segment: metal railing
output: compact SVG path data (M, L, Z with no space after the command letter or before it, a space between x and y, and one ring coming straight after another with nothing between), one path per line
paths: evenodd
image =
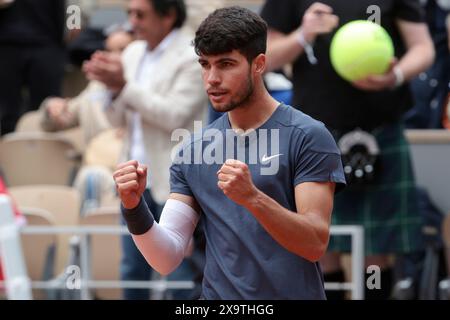
M192 289L195 284L191 281L170 281L164 280L142 281L97 281L91 280L91 268L89 260L90 253L89 249L88 238L89 234L128 234L127 227L111 226L87 226L65 227L53 227L27 226L19 229L22 234L75 234L79 235L81 239L80 246L80 259L81 279L80 283L81 299L87 300L91 298L89 289L98 288L146 288L160 291L164 291L168 289ZM360 300L364 299L364 235L363 228L359 226L332 226L330 231L332 236L351 236L352 248L351 266L352 282L344 283L336 283L326 282L324 287L328 290L350 290L352 299L356 300ZM65 288L66 284L62 283L56 284L51 281L35 281L31 282L31 288L44 289Z
M9 273L11 281L0 282L0 287L7 287L8 298L31 299L31 288L47 289L66 288L66 282L55 282L54 279L47 281L30 281L27 276L20 241L20 234L77 234L80 238L79 252L80 270L80 279L79 286L82 299L86 300L91 299L89 288L147 288L163 291L169 289L191 289L195 286L193 281L169 281L165 280L141 281L95 281L91 279L89 235L94 234L113 234L118 235L129 234L127 228L123 226L69 226L65 227L33 226L18 227L14 225L13 216L8 197L0 196L0 208L3 213L0 223L1 230L0 237L0 247L7 278ZM332 236L351 236L352 248L352 283L325 283L325 288L331 290L352 290L352 299L364 299L364 232L362 226L332 226L330 232Z
M364 260L365 256L364 251L364 231L363 226L349 225L347 226L331 226L330 232L331 236L351 236L351 268L352 282L343 283L331 282L325 282L325 290L349 290L352 292L351 297L354 300L364 300Z
M193 281L169 281L164 279L160 280L138 281L97 281L91 280L90 248L89 241L89 235L93 234L100 235L112 234L113 235L126 235L130 233L125 226L64 226L54 227L32 226L26 226L19 229L22 234L36 235L43 234L69 234L78 235L80 239L79 247L80 251L80 266L81 273L80 286L81 300L91 300L90 289L97 288L120 288L153 289L159 291L164 291L168 289L193 289L195 285ZM43 289L59 288L64 289L67 285L63 283L56 284L51 281L31 281L31 287Z

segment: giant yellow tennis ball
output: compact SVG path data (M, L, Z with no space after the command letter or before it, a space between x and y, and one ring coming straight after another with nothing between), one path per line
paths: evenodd
M331 63L338 74L343 78L349 81L359 80L369 75L378 74L384 74L388 69L391 61L394 55L394 47L390 36L383 27L373 22L362 20L356 20L343 25L336 33L333 38L331 43L330 52Z

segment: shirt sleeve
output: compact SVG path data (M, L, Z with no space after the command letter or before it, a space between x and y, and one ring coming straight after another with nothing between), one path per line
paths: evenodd
M269 27L285 34L287 34L293 31L299 27L301 22L301 16L296 4L296 0L267 0L263 6L261 12L261 16L267 23Z
M321 126L314 126L310 132L306 133L303 139L297 139L298 143L294 146L295 162L294 187L301 183L308 182L332 182L336 183L336 191L341 190L345 185L345 176L343 170L341 156L338 148L332 136L323 125Z
M395 0L395 14L396 18L407 21L412 22L420 23L425 22L425 13L424 9L421 5L419 0Z
M183 163L183 148L180 148L170 168L170 193L177 193L193 197L193 194L189 185L186 179L184 170L188 164Z

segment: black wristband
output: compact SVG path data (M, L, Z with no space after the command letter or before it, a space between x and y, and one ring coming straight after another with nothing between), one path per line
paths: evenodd
M131 234L136 235L141 235L147 232L152 226L154 222L154 217L142 196L139 203L134 209L128 209L124 208L121 202L121 211L124 218L127 224L128 229Z

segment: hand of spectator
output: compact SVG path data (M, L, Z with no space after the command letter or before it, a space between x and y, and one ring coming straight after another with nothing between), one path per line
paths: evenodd
M98 51L92 55L91 59L83 64L83 70L89 80L95 80L99 81L103 83L112 91L117 94L122 90L126 83L124 76L123 68L120 54L102 51Z
M319 2L315 2L307 9L303 17L302 22L300 29L305 39L309 43L313 43L318 35L330 33L332 31L338 26L339 22L339 17L333 14L333 9L329 6Z
M70 121L71 115L67 108L68 108L67 99L56 97L52 98L49 98L46 103L46 111L49 118L59 126L63 127Z
M139 164L137 160L133 160L118 165L116 170L113 175L114 180L116 184L117 191L124 207L127 209L132 209L138 206L142 195L146 187L147 177L147 167Z
M391 63L390 67L386 73L381 75L369 75L368 77L352 82L353 86L361 90L368 91L379 91L387 89L392 89L396 87L397 80L394 71L393 71L398 62L396 58L394 58Z
M240 205L244 206L252 201L257 194L258 191L252 180L250 170L246 164L238 160L228 159L217 173L218 177L218 186L228 198Z

